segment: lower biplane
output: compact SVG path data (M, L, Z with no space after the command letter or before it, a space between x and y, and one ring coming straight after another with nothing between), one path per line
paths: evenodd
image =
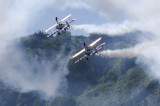
M87 59L88 61L88 56L98 54L99 50L105 45L105 42L96 47L91 47L93 46L102 39L101 37L99 38L87 46L86 45L84 41L84 48L80 51L71 57L71 58L75 58L76 57L82 53L85 52L85 55L76 61L74 62L76 63L84 59Z

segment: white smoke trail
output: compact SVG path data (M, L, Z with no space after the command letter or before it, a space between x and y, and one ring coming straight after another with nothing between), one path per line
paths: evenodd
M107 34L109 36L123 36L124 34L132 32L138 29L138 27L134 24L136 23L132 23L128 21L124 21L122 24L118 24L110 23L111 24L107 23L109 24L97 25L86 24L82 25L74 25L73 28L75 30L80 30L84 31L88 33L104 34Z
M137 45L134 47L127 48L125 49L111 50L105 50L99 53L99 56L110 58L132 58L136 57L141 54L141 53L143 50L144 49L147 47L149 47L147 46L151 44L151 42L147 42L149 43L144 43Z

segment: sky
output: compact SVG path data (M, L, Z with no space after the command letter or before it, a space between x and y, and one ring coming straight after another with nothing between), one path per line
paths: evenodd
M101 26L105 24L111 23L111 24L113 23L117 25L124 23L127 19L128 22L127 16L123 12L118 10L118 12L111 7L113 5L109 5L110 3L109 1L106 0L102 0L102 3L107 6L107 11L104 11L103 8L99 7L99 5L101 6L103 4L98 4L96 0L93 1L93 2L90 0L85 1L83 0L73 1L75 0L67 0L63 3L64 0L59 1L55 0L49 0L52 1L56 1L51 3L50 5L46 5L45 8L43 8L36 12L35 14L39 14L34 16L37 16L32 18L37 18L33 20L32 19L27 30L28 33L31 34L36 31L43 30L54 24L55 24L55 17L59 17L59 19L61 19L70 13L74 14L68 19L67 19L68 21L74 18L76 18L76 20L72 25L72 26L77 25L94 25ZM76 27L76 30L71 30L72 34L75 35L87 35L88 37L89 33L87 32L82 30L78 30ZM53 33L54 29L54 27L52 31ZM108 2L109 2L109 4L107 4ZM113 10L113 14L112 12ZM115 11L117 12L114 12ZM65 21L64 22L65 24Z
M29 33L33 33L35 31L43 30L54 24L55 24L55 17L58 17L60 19L64 18L67 15L71 13L72 13L72 16L65 21L69 20L68 21L74 18L76 18L76 20L72 25L89 24L95 24L100 25L107 22L108 20L103 16L95 12L87 10L88 9L78 8L73 9L69 7L65 9L61 9L56 7L57 8L53 7L50 7L45 9L40 12L41 14L38 19L34 21L34 22L28 30ZM79 35L86 34L86 33L79 31L73 31L73 35L75 34ZM65 22L66 21L62 22L65 23ZM72 30L71 31L72 33Z

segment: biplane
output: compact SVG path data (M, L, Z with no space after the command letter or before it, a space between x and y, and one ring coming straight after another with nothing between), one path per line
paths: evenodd
M73 14L70 14L68 15L62 19L58 21L58 17L55 18L56 22L56 23L45 30L42 32L47 32L53 28L55 27L56 29L57 30L47 36L48 37L49 37L57 33L60 35L61 30L65 30L65 31L70 29L70 24L76 20L77 19L73 19L70 21L68 22L67 20L65 24L62 24L63 20L64 21L72 15Z
M97 39L87 46L86 45L84 41L84 48L70 58L75 58L76 57L82 53L85 52L85 55L76 61L74 62L76 63L84 59L87 59L88 61L88 56L98 54L98 52L105 44L105 42L96 47L93 47L96 43L100 41L102 38L101 37Z

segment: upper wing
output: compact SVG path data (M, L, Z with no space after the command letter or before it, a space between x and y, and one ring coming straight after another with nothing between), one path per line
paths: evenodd
M76 61L74 62L76 63L88 57L86 56L88 55L86 55L82 57Z
M71 58L75 58L76 57L85 51L85 48L83 48L83 49L71 57Z
M57 23L55 24L43 31L43 32L47 32L57 25Z
M61 22L65 20L71 16L73 14L71 13L69 14L65 17L59 21L57 22Z
M94 45L103 38L101 37L99 38L91 43L91 44L87 46L90 47Z

